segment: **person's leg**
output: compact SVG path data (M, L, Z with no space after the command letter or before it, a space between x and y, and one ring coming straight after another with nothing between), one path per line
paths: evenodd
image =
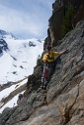
M45 63L43 66L43 70L41 78L41 83L43 84L44 83L44 79L46 67Z
M41 79L42 86L40 87L46 89L48 76L48 66L47 68L46 64L44 64L43 71Z
M49 74L48 79L49 81L53 73L53 66L51 67L49 67Z

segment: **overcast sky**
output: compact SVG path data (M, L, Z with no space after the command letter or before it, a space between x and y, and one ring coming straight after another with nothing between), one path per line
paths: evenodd
M25 39L28 38L42 38L46 37L47 33L48 24L48 20L50 17L52 13L52 3L56 0L0 0L0 29L2 29L12 33L17 37Z

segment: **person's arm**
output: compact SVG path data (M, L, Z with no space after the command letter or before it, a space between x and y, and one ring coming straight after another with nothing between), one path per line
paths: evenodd
M60 55L64 53L64 51L60 51L62 52L58 52L59 54Z
M58 52L54 52L54 56L57 56L62 54L66 52L66 48L65 50Z
M45 64L47 60L47 55L45 53L42 59L42 60Z
M67 51L66 49L57 53L60 55L63 54Z

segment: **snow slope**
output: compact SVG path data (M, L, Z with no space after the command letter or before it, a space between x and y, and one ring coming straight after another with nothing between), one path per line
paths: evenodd
M18 89L18 87L19 87L26 83L27 81L27 79L25 80L20 83L19 84L18 86L16 89L17 84L15 85L10 86L9 88L5 89L4 90L0 92L0 101L4 98L5 98L10 95L10 93L16 90L17 89ZM17 106L18 95L21 94L22 94L26 91L21 91L23 92L19 93L16 95L9 101L4 105L3 104L5 103L2 103L3 107L0 109L0 113L2 113L2 111L7 107L11 107L9 108L16 106Z
M2 90L1 92L0 90L0 112L1 114L4 109L4 108L8 107L12 107L17 105L17 101L19 93L16 95L8 102L4 105L2 104L4 104L2 100L8 96L9 96L11 92L15 91L19 87L23 85L27 82L28 79L25 79L24 78L29 76L29 75L33 73L33 68L35 67L37 60L38 57L42 54L43 50L43 40L42 42L34 38L32 39L27 39L25 40L12 38L12 35L10 38L9 34L7 35L5 35L4 39L6 42L8 46L9 50L5 51L3 51L3 53L0 57L0 84L2 85L6 84L11 81L13 82L17 82L19 80L24 79L24 80L21 82L14 85L15 84L11 84L11 86L7 88ZM24 91L20 92L23 93L24 93ZM15 86L19 85L18 86L18 87Z
M9 81L13 81L13 82L23 78L33 73L33 68L36 64L37 59L40 54L41 56L41 54L43 50L43 43L38 41L35 39L34 38L29 40L30 39L25 40L21 40L17 39L18 40L13 39L5 38L5 42L6 41L8 45L9 51L5 51L3 52L3 56L0 57L0 84L3 84L8 82ZM32 42L35 46L29 46L29 43L31 40Z

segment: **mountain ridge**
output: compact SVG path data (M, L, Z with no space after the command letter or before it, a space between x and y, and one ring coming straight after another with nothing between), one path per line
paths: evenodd
M0 30L0 40L2 38L6 38L6 36L9 36L9 38L17 39L13 34L1 29Z

